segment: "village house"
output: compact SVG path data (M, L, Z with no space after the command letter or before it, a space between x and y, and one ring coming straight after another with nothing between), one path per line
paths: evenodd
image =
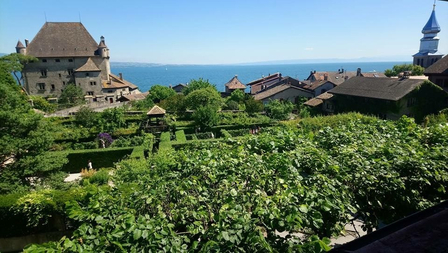
M184 88L188 86L185 84L180 83L176 85L171 87L170 85L170 89L171 88L178 94L182 94Z
M375 115L385 119L397 120L404 115L416 118L417 121L422 120L424 116L432 113L436 113L440 110L448 106L448 93L444 92L441 88L426 80L418 79L410 79L405 76L399 79L395 78L369 78L358 76L348 80L329 91L333 97L323 99L331 108L330 112L340 113L345 112L358 112L366 114ZM317 107L324 103L320 104L316 102ZM310 102L306 102L311 106ZM323 108L324 112L327 109Z
M269 74L268 76L252 81L246 85L251 87L251 94L254 95L260 92L282 84L287 84L295 86L300 87L301 82L295 79L288 76L284 77L283 78L281 73L277 73L273 74Z
M356 72L352 71L348 72L343 69L340 69L336 72L320 72L312 71L306 80L302 81L304 85L303 88L309 90L313 92L315 97L328 91L339 85L345 81L355 76L372 77L372 78L383 77L387 77L383 73L375 72L370 72L362 73L359 67Z
M255 100L263 101L263 104L268 104L270 100L289 101L293 103L298 103L302 97L309 98L313 97L313 93L311 91L289 84L281 84L262 91L254 95L253 95Z
M442 88L447 92L448 92L448 56L445 56L440 60L435 63L425 70L424 75L428 76L429 80Z
M230 81L225 84L225 93L227 93L229 94L236 90L240 90L243 92L245 91L246 87L237 77L237 75L235 75Z
M109 49L106 44L103 36L98 44L86 29L82 23L78 22L46 22L31 42L25 39L25 45L19 40L16 46L16 52L22 54L36 57L39 61L31 63L25 65L22 74L25 89L31 95L36 95L54 99L60 96L62 92L68 84L73 84L81 88L84 92L86 101L100 101L115 102L119 97L140 92L137 86L123 79L122 75L118 76L111 74Z

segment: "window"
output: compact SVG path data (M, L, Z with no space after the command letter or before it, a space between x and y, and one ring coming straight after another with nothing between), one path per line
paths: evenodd
M86 74L85 72L85 76L88 77L89 75L88 71Z
M109 90L106 92L110 93L113 93L113 90Z
M91 86L96 85L96 81L91 81L90 84Z
M43 63L47 62L47 59L42 59L42 62L45 62Z
M94 95L94 92L93 91L89 91L88 90L87 95L92 96Z
M74 72L73 69L69 69L67 70L68 74L69 75L73 75Z
M68 59L68 62L73 62L73 59Z
M45 90L45 83L38 83L37 85L39 90Z
M53 84L51 84L51 90L54 91L55 89L55 85Z
M41 77L47 77L47 70L46 69L42 69L41 71L40 69Z
M407 102L407 107L410 107L416 104L417 100L415 97L412 97L408 99Z
M57 74L60 76L58 77L61 77L61 73Z
M60 59L55 59L55 62L60 62Z
M63 85L66 85L66 83L67 82L63 81Z

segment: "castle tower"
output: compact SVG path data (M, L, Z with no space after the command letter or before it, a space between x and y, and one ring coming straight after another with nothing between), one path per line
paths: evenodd
M101 36L100 38L100 42L98 46L98 51L99 55L103 58L104 63L106 72L106 78L109 82L109 76L111 72L110 69L110 63L109 58L110 60L109 51L109 50L106 45L104 36Z
M26 54L26 47L22 44L23 43L19 40L16 46L16 53L18 53L24 55Z
M418 53L412 56L414 57L413 64L415 65L419 65L425 68L429 67L431 65L438 60L442 58L443 55L435 55L438 49L439 39L437 35L441 30L436 18L435 11L435 3L433 6L433 10L428 21L424 27L423 26L422 32L424 36L420 41L420 48Z

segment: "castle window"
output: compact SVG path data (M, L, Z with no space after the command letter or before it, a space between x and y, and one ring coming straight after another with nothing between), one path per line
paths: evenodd
M38 83L37 85L39 90L45 90L45 83Z
M40 69L41 77L47 77L47 70L46 69L42 69L41 71Z
M47 59L42 59L42 62L45 62L43 63L47 62Z
M73 59L68 59L68 62L73 62Z
M87 95L92 96L94 95L94 92L93 91L89 91L88 90Z
M90 82L91 87L92 86L97 84L95 83L97 82L94 81Z
M61 74L59 72L59 77L61 77Z
M55 85L53 84L51 84L51 90L54 91L55 89Z
M66 85L66 83L67 82L63 81L63 85Z
M69 69L67 70L68 74L69 75L73 75L74 72L73 69Z
M89 75L88 71L86 74L85 72L85 76L88 77Z
M60 59L55 59L55 62L60 62Z

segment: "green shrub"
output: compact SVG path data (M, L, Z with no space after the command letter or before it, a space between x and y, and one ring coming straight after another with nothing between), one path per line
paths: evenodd
M222 136L226 138L231 138L232 136L227 130L223 129L221 129L221 132L220 130Z
M87 167L88 160L91 160L93 168L98 168L113 167L115 162L117 162L122 159L127 155L130 155L134 149L131 147L127 147L125 148L110 148L102 149L84 150L66 151L67 157L69 162L63 166L62 171L73 173L80 173L81 169Z
M146 149L142 146L138 146L134 148L130 156L130 158L135 159L143 159L145 158L144 151Z
M185 134L183 130L179 130L175 132L176 137L176 141L179 142L183 142L187 141Z
M110 176L109 175L109 170L103 169L101 169L95 173L88 179L90 184L104 185L108 184Z

